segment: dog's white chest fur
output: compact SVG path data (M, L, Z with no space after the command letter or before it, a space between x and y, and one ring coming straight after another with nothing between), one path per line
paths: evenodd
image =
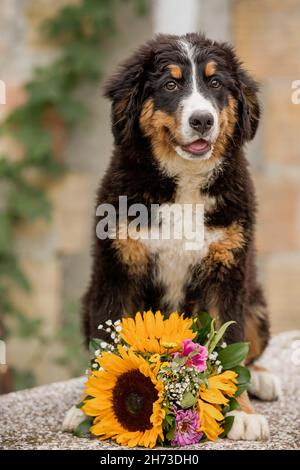
M206 230L204 225L204 242L200 250L186 250L188 240L185 235L189 233L190 228L185 225L190 223L183 218L183 236L181 239L143 240L151 254L155 256L156 262L156 274L157 281L163 285L165 289L165 296L163 300L168 306L170 311L178 309L184 300L184 289L189 280L190 280L193 266L200 263L203 258L208 254L210 244L218 240L222 237L223 233L222 229ZM175 204L193 204L193 212L198 204L204 204L204 213L214 206L215 202L214 198L202 197L200 193L200 184L199 175L190 174L183 174L178 180L178 184L176 194Z

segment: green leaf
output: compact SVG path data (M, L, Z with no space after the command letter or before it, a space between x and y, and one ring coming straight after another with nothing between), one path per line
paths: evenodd
M211 340L212 342L215 336L215 322L214 318L211 322L210 327L209 336L204 344L208 349L211 342Z
M92 338L89 344L89 349L90 353L94 355L95 351L102 348L101 347L100 344L104 341L98 338Z
M175 420L175 416L172 414L167 414L165 418L165 421L170 425L168 426L172 426L174 424Z
M77 437L83 437L89 434L90 427L92 426L93 420L95 418L88 416L90 417L88 417L78 425L73 434Z
M196 326L198 326L198 330L196 338L196 342L197 342L202 345L204 344L207 339L207 335L209 334L211 325L212 319L208 313L204 311L198 315L197 323L196 321ZM200 323L201 327L197 325ZM197 332L197 327L196 330Z
M238 375L237 379L239 384L246 384L250 383L251 378L251 374L249 369L248 368L244 366L239 365L237 366L232 368L231 370L232 370L238 374Z
M75 405L77 407L75 408L81 409L84 404L84 403L86 400L90 400L94 398L95 397L89 396L91 395L86 395L83 399L82 401Z
M175 430L175 426L169 430L166 435L166 439L170 441L174 438Z
M240 408L240 406L237 400L233 397L231 397L230 399L229 406L229 410L227 411L232 411Z
M242 393L248 389L250 382L251 379L251 375L250 370L246 367L240 365L235 367L234 367L230 370L232 370L238 374L237 378L238 382L237 390L235 394L236 397L241 395Z
M221 350L218 355L218 360L220 360L224 370L231 369L239 365L246 357L248 353L249 349L249 343L245 342L240 342L238 343L234 343Z
M210 353L213 352L213 351L224 335L226 331L231 324L236 323L235 321L228 321L220 327L220 328L216 333L215 335L210 341L208 349Z
M187 409L192 407L195 404L196 400L194 396L191 392L186 392L183 397L183 398L180 403L180 405L183 409Z
M224 425L223 426L224 431L223 432L219 437L222 438L226 437L232 427L234 420L234 416L226 416Z
M202 311L198 316L199 319L202 326L202 328L206 328L210 329L210 325L212 321L212 319L208 312L204 311Z
M235 394L236 397L240 396L243 392L248 390L248 384L241 384L237 386L237 390Z

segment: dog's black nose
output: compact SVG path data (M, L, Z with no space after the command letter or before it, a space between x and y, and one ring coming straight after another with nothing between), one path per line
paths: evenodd
M214 118L212 114L207 112L201 112L197 111L199 112L195 112L190 116L189 121L189 125L195 130L203 134L205 133L213 126L214 122Z

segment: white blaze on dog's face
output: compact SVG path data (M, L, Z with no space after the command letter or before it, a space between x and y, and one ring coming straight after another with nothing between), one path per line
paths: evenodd
M147 84L150 93L144 103L140 117L140 125L145 135L150 137L154 155L160 160L179 157L183 159L197 162L212 159L217 162L225 148L228 141L233 135L237 118L237 99L233 96L237 92L236 85L231 68L224 56L224 51L216 46L197 45L184 40L170 40L170 43L162 43L156 52L153 71L149 73Z
M212 100L205 96L200 90L197 78L197 65L194 58L194 47L190 45L186 42L182 42L182 48L186 53L191 65L190 76L190 94L182 100L181 107L181 127L180 131L182 136L182 145L176 145L175 150L183 159L194 160L196 156L206 159L210 158L213 146L216 141L219 134L219 116L215 105ZM212 71L214 67L212 61L211 65Z

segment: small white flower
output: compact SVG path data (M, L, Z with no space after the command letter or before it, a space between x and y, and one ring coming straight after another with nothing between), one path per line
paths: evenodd
M106 325L111 326L112 325L112 321L111 320L107 320L105 323Z
M119 320L115 321L114 324L115 326L120 325L121 321Z
M114 340L115 345L116 344L119 343L119 339L117 338L115 339Z
M101 345L101 348L105 349L106 348L108 344L105 342L101 342L100 347Z
M122 327L120 326L116 326L116 328L115 328L117 332L121 332L122 331Z
M218 359L215 363L216 365L220 365L221 363Z
M109 328L109 327L104 330L109 333L112 331L111 328Z
M95 356L99 356L100 354L100 350L98 349L96 350L95 350L94 354Z
M103 325L101 323L98 327L99 330L103 329Z
M220 365L217 370L217 371L219 374L222 370L223 369L221 365Z
M93 369L97 369L98 368L98 364L96 363L95 362L92 366Z
M227 347L227 343L225 341L221 344L221 348L226 348Z
M115 339L116 335L115 331L114 333L113 331L110 336L111 336L112 339Z

